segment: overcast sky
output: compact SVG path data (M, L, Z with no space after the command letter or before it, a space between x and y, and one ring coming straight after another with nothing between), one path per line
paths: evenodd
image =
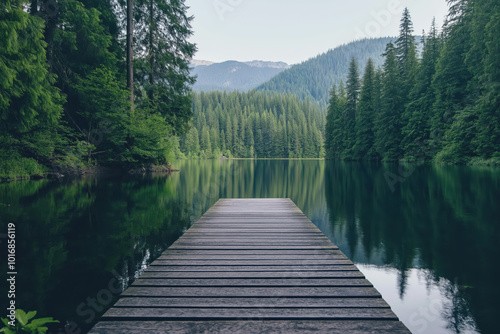
M434 16L440 28L447 11L446 0L230 0L186 0L186 4L190 7L188 13L195 16L193 23L194 35L191 40L198 45L198 52L194 59L220 62L228 60L247 61L253 60L284 61L290 64L299 63L342 44L366 37L397 36L402 12L405 7L409 8L415 28L415 33L420 34L424 28L427 32Z

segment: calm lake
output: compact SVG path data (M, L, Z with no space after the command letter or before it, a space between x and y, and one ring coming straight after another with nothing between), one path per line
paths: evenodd
M290 198L354 262L381 293L394 311L413 333L498 333L497 319L500 314L500 168L487 168L426 166L401 168L396 165L385 165L318 161L258 160L187 161L173 163L182 172L168 176L128 177L124 178L96 177L58 181L24 181L0 184L0 238L3 268L0 274L2 296L6 294L6 244L7 223L16 224L16 306L25 310L38 310L38 316L52 316L62 322L51 328L51 333L86 333L123 290L156 258L220 198ZM2 297L3 317L8 300Z

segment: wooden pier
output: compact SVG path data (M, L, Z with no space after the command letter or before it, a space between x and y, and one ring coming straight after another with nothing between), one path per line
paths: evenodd
M90 333L260 333L411 333L398 319L379 293L346 256L288 199L221 199L155 262L148 268L138 280L123 293L118 301L102 318Z

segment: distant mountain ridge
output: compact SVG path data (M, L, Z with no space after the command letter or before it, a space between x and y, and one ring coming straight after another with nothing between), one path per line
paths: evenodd
M324 105L328 104L329 92L334 83L338 84L342 81L346 82L350 60L354 56L358 62L359 67L362 74L369 58L372 58L376 66L381 66L384 60L383 55L387 44L391 41L395 41L397 38L385 37L387 38L366 39L342 45L331 50L292 67L280 73L265 83L256 88L259 91L265 91L281 93L290 93L298 96L303 99L309 99L317 101Z
M236 90L243 91L247 91L255 88L291 66L283 62L279 62L261 61L257 60L248 62L228 61L220 63L214 63L209 61L199 60L192 60L193 67L191 73L197 76L197 81L192 88L197 91L210 91L221 90L232 91Z

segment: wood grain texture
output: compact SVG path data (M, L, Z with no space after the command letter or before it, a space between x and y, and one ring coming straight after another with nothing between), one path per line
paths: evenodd
M377 291L352 262L288 199L225 199L219 201L181 237L143 272L140 278L131 285L112 308L108 310L90 333L331 333L409 333Z
M332 334L380 334L385 333L402 334L406 334L410 333L406 327L399 321L370 321L358 320L354 321L310 320L264 321L250 321L247 319L232 321L182 321L178 322L166 321L138 321L133 323L122 321L110 321L100 322L89 334L120 334L124 333L133 334L162 334L166 333L187 334L212 334L258 333L311 334L325 333Z

